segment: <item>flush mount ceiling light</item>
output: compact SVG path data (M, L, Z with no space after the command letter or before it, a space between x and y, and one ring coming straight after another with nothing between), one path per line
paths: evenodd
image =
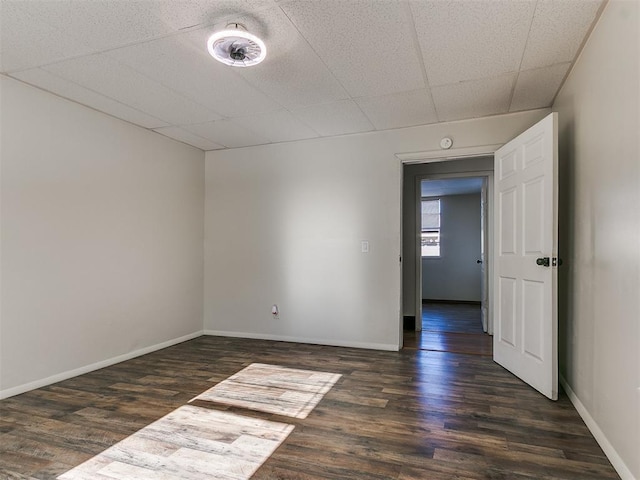
M207 44L209 52L213 58L227 65L239 67L246 67L256 65L263 61L266 55L266 47L263 41L256 36L246 31L246 29L242 24L236 23L230 23L224 30L214 33L209 39Z

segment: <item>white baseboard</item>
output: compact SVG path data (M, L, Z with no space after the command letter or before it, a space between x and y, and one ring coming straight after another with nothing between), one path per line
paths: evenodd
M199 337L203 335L203 330L177 338L173 339L108 359L72 370L61 373L4 390L0 390L0 399L6 398L21 394L31 390L39 388L106 367L137 357Z
M582 403L563 376L559 374L559 381L567 394L570 400L611 463L616 471L620 476L622 480L637 480L630 470L611 444L596 422Z
M398 345L392 344L385 344L331 340L314 338L294 337L279 335L257 333L237 332L209 330L205 330L204 335L228 337L267 340L291 342L344 347L379 350L390 351L398 351Z

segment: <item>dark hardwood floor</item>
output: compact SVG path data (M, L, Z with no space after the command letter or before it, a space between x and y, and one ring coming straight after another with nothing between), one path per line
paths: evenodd
M492 357L493 348L491 336L483 332L482 326L480 305L473 304L439 303L423 303L422 310L422 316L423 330L418 332L411 330L404 330L404 348L438 351L479 355Z
M483 334L481 315L481 308L480 304L463 303L427 302L422 303L422 321L424 330L451 333L478 334Z
M556 403L546 399L484 356L406 349L399 353L218 337L201 337L191 341L59 383L0 401L0 479L52 479L180 406L208 388L254 362L339 373L343 375L308 417L301 420L219 406L228 410L294 424L294 431L252 478L259 479L436 479L440 480L609 479L619 478L564 393Z

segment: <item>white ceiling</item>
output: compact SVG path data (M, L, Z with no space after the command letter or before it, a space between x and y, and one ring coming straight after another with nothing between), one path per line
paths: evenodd
M139 0L0 0L0 72L90 107L202 149L212 150L419 125L539 108L550 106L598 13L603 0ZM207 54L206 43L209 35L232 21L242 23L266 42L269 54L263 64L250 68L233 68L218 63Z
M449 179L425 180L421 181L421 197L439 197L451 195L458 195L480 193L482 189L483 181L482 177L468 177L463 178Z

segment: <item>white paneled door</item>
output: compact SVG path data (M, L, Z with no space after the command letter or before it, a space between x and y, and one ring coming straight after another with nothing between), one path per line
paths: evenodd
M552 400L557 399L557 268L558 192L557 169L557 113L553 113L495 152L495 238L496 245L494 287L494 360Z

